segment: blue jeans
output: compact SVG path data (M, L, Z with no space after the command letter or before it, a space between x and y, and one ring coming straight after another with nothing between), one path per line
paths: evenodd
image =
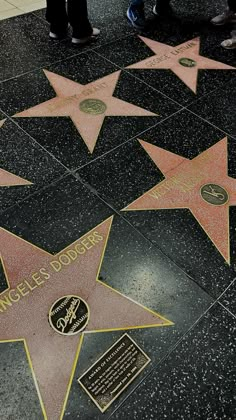
M158 8L158 6L163 7L168 6L170 2L170 0L158 0L156 2ZM130 5L133 6L139 6L143 4L144 2L144 0L130 0ZM229 0L230 3L230 1L232 2L236 2L236 0Z
M143 4L145 2L142 0L130 0L130 5L133 6L139 6Z

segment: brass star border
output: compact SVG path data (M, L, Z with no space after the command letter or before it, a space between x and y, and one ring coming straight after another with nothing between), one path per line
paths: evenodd
M44 70L45 75L56 93L55 97L14 115L14 117L69 117L72 121L80 134L90 153L92 154L96 145L104 120L106 116L159 116L159 114L151 112L115 97L113 95L116 86L121 72L120 70L89 83L85 85L73 81L63 76ZM191 90L196 94L197 88L198 71L210 69L219 70L235 70L235 67L230 66L215 60L209 59L200 54L200 38L195 38L174 47L168 45L145 37L138 37L154 52L154 56L150 57L126 67L128 69L161 69L170 70Z
M8 286L0 295L0 316L4 316L0 326L0 343L20 341L24 343L25 350L38 395L42 411L45 419L59 418L59 410L50 397L55 392L59 402L61 394L60 419L63 418L83 340L84 334L155 327L170 326L174 323L155 312L136 302L98 279L112 225L113 215L71 244L67 246L57 254L51 254L8 231L2 228L0 230L4 245L1 254L2 263ZM65 294L65 291L67 295L76 294L87 301L91 309L91 317L87 326L78 339L79 335L68 338L56 333L49 325L45 315L50 308L52 303ZM47 268L48 264L54 262L53 268L57 267L55 261L61 261L65 258L66 252L73 256L73 249L78 249L82 252L81 244L88 247L88 241L93 242L93 247L79 255L78 259L67 266L50 278L46 278L46 285L41 285L40 279L36 274L32 275L38 285L35 292L29 279L29 274L36 270L34 266L42 268L36 272L51 273ZM61 367L52 393L47 388L46 372L52 367L52 371L56 370L57 362ZM4 296L8 296L11 292L14 299L11 305L2 306ZM40 347L43 354L43 369L37 352L33 353ZM51 351L55 349L57 358L51 358L47 351L48 345ZM99 304L101 297L103 298L102 313L99 319ZM60 374L64 378L68 377L68 383L64 385L60 380ZM21 298L16 301L16 290L23 292ZM26 331L29 318L31 322L30 332ZM15 312L14 308L17 308L17 319L21 321L16 324ZM26 255L28 260L26 269L23 263ZM32 288L30 292L25 288L26 284ZM15 253L15 259L11 258L13 248ZM37 313L36 317L32 316L33 309ZM25 279L19 284L19 277ZM95 286L90 290L94 281ZM64 354L67 355L65 364ZM36 334L32 335L33 330ZM71 355L70 361L68 355Z
M198 37L174 47L140 36L139 38L156 54L141 61L131 65L127 68L136 69L161 69L170 70L191 90L196 94L197 92L197 87L198 71L210 69L215 70L236 70L235 67L230 66L214 60L206 58L200 54L200 38Z
M44 73L56 93L55 97L22 112L15 114L14 117L70 117L85 143L90 153L93 153L103 123L106 116L158 116L157 114L146 110L142 108L117 98L113 96L113 94L119 78L121 70L90 83L84 85L44 69Z
M236 205L236 180L228 175L228 164L227 137L225 137L193 159L190 160L144 141L139 140L141 145L166 178L146 192L123 209L123 211L134 211L178 209L189 209L209 238L228 264L230 264L229 233L229 206Z

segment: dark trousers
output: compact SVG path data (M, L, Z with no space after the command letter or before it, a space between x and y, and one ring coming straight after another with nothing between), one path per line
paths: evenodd
M228 3L229 9L235 12L236 12L236 0L228 0Z
M228 0L228 3L229 9L236 13L236 0ZM234 29L231 33L231 37L234 38L236 38L236 26L235 24Z
M168 6L171 0L156 0L156 4L157 8L163 8L167 6ZM133 5L138 6L142 4L143 4L144 0L130 0L130 4Z
M92 34L92 28L88 18L87 4L87 0L67 0L67 11L65 0L47 0L46 19L51 25L51 30L54 32L59 32L66 29L69 22L73 29L73 35L79 38L83 38Z

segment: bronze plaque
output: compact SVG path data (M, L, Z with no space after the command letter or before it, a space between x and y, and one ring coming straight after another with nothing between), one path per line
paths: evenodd
M184 58L179 59L179 62L182 66L187 67L195 67L197 63L192 59L186 57Z
M203 186L202 185L200 193L203 199L207 202L213 205L220 206L218 205L223 205L228 202L229 197L227 191L222 187L216 184L207 184Z
M138 375L147 365L151 360L131 338L128 334L124 334L121 338L112 345L78 380L80 384L102 413L112 404L112 403L134 380Z
M65 335L74 335L78 333L83 330L86 326L89 320L89 308L85 301L78 296L68 295L69 296L64 296L57 300L52 306L49 312L49 322L51 326L54 330L60 334Z
M103 114L106 110L107 108L106 104L102 101L98 99L94 99L90 98L91 99L86 99L81 102L80 101L79 107L82 112L90 114L95 115Z

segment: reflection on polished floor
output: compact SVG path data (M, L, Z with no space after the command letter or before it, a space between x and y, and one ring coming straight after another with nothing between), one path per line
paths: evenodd
M69 38L59 42L50 41L44 9L0 21L1 48L0 91L0 185L1 207L0 250L0 402L0 420L68 419L157 420L236 420L235 398L236 224L236 52L223 49L219 44L229 36L230 27L213 28L207 21L224 7L224 0L196 2L189 0L173 1L174 16L154 20L151 14L152 1L147 1L150 17L150 30L141 34L135 33L125 19L127 0L90 0L88 5L94 26L101 28L101 36L97 41L82 48L72 46Z

